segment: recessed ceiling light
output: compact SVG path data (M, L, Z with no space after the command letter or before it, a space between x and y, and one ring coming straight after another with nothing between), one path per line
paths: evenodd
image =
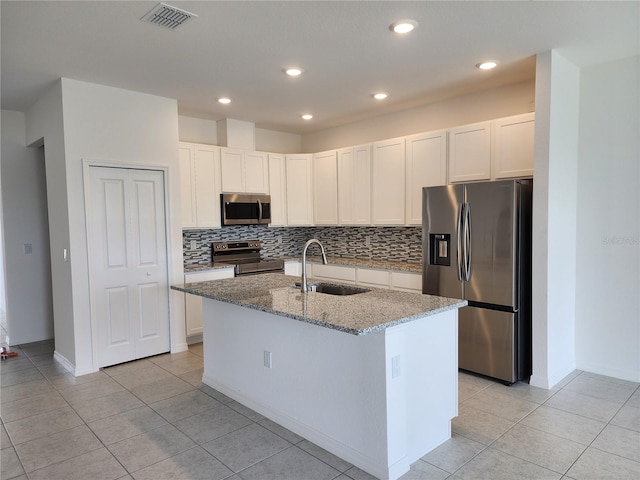
M301 118L305 120L311 120L313 117L313 115L309 114L305 114L301 115Z
M218 102L222 104L227 104L231 103L231 99L229 98L223 97L218 99Z
M296 77L302 74L303 73L303 69L299 67L291 67L283 69L284 73L289 76Z
M372 95L374 99L379 100L383 100L387 98L388 96L388 94L383 92L379 92Z
M390 30L396 33L403 34L409 33L415 29L418 25L417 21L411 20L401 20L391 24L389 27Z
M487 62L483 62L476 64L476 67L482 70L489 70L494 68L497 66L497 62L493 61L485 61Z

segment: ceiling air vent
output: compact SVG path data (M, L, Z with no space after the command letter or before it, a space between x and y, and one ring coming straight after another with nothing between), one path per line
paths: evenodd
M163 3L159 3L150 11L141 18L141 20L150 23L169 29L175 29L193 17L197 17L197 15L181 9Z

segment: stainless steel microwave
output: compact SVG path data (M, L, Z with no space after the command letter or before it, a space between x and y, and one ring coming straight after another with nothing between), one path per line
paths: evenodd
M269 195L245 194L237 194L221 194L221 211L222 225L226 226L233 225L259 225L271 223L271 200Z

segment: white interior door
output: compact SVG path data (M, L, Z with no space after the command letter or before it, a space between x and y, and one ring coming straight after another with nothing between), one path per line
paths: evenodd
M170 351L167 257L165 227L164 173L160 171L99 167L90 167L91 202L89 220L92 284L93 324L96 330L98 368Z

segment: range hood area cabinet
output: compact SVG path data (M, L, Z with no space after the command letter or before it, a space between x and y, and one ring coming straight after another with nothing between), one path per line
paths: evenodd
M220 149L221 183L223 193L248 193L267 194L269 190L268 154L264 152L251 151L224 147Z
M182 227L186 229L220 228L221 224L220 211L220 178L219 174L220 150L217 146L179 142L179 149Z

